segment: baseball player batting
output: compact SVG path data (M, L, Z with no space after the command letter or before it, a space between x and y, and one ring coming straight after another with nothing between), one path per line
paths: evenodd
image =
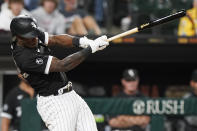
M40 30L35 19L29 16L22 15L14 18L11 22L10 27L13 37L12 44L11 46L13 59L17 67L17 69L22 76L35 90L37 94L37 109L41 117L50 131L97 131L96 124L92 113L85 101L72 89L72 84L67 78L64 72L67 72L74 68L86 59L90 54L106 48L109 44L106 36L102 36L94 40L91 40L85 37L78 38L80 37L71 36L66 34L60 35L49 36L47 32L44 32ZM57 45L67 47L74 47L74 46L83 48L83 49L61 60L51 55L49 51L43 52L39 48L44 47L46 51L46 49L51 46L55 46Z

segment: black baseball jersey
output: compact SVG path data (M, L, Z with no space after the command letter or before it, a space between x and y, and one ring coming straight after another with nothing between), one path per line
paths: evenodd
M22 100L26 98L30 98L29 94L28 94L20 89L19 87L16 87L14 88L10 91L6 97L3 107L3 110L1 114L1 117L5 117L6 118L11 119L11 127L15 130L19 130L20 124L20 119L22 114L21 103L20 104L21 100Z
M52 57L49 52L45 53L41 53L39 48L28 48L16 45L15 43L12 47L12 54L16 65L18 69L21 73L24 78L28 81L30 85L34 88L36 93L39 94L50 94L54 93L60 88L64 87L68 82L67 78L63 78L61 73L57 72L53 72L49 73L49 70L51 63L53 55Z

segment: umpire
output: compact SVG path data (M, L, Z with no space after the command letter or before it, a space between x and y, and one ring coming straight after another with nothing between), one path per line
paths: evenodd
M81 38L72 36L65 34L61 35L49 36L47 32L44 32L40 30L35 19L29 16L22 15L14 18L10 24L10 28L13 36L12 49L12 55L17 68L19 72L26 81L34 88L36 93L38 94L37 99L37 108L40 115L43 120L50 131L97 131L95 121L91 111L85 102L76 92L72 90L72 84L67 78L64 72L67 72L74 68L78 65L85 60L86 57L95 52L106 48L109 44L106 36L101 36L95 40L91 40L84 37ZM61 60L53 56L51 56L49 51L45 52L41 52L39 46L46 48L46 51L49 46L53 46L57 45L64 47L80 47L85 48Z

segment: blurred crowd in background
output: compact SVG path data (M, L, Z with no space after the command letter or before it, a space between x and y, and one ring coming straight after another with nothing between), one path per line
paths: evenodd
M76 0L67 0L63 1L53 0L40 0L42 1L34 0L7 0L2 3L1 7L0 20L1 18L0 25L0 29L4 31L8 31L10 30L9 26L11 21L13 17L23 14L25 15L29 15L33 17L37 20L39 26L51 34L59 34L68 33L74 35L86 35L90 33L94 35L101 35L101 31L98 25L93 17L88 14L85 10L78 9L78 1Z
M76 35L90 35L113 34L127 30L131 28L144 23L176 12L182 9L187 9L187 16L181 19L168 24L164 26L160 26L146 31L141 33L149 34L166 35L191 36L195 36L196 34L197 4L197 0L146 0L146 3L142 0L5 0L1 0L0 25L0 31L9 31L9 25L12 18L18 15L23 14L30 15L36 18L40 27L47 31L51 34L57 34L66 33Z

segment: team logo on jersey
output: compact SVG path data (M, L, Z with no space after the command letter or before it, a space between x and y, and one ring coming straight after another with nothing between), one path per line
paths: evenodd
M35 28L37 27L35 23L33 22L31 22L32 27Z
M43 64L43 59L39 58L37 58L36 61L36 63L40 65L41 64Z

